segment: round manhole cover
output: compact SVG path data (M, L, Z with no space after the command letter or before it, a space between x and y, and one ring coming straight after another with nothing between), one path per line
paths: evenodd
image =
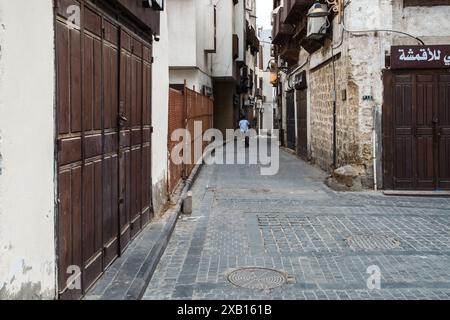
M353 249L358 250L385 250L398 248L401 244L400 241L392 237L384 235L373 235L368 234L364 235L357 235L351 236L346 239L347 244Z
M229 282L236 286L249 289L256 290L269 290L277 288L283 286L287 282L287 278L285 274L279 271L271 269L263 268L252 267L248 268L242 268L234 271L229 274L228 277Z

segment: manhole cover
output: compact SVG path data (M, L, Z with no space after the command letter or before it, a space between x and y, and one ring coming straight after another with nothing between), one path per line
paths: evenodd
M347 244L353 249L364 250L381 250L394 249L400 247L400 241L392 237L384 235L354 235L346 239Z
M283 286L287 281L286 275L281 272L276 270L263 268L252 267L250 268L243 268L236 270L232 272L228 275L228 281L234 285L240 287L255 290L269 290L277 288Z

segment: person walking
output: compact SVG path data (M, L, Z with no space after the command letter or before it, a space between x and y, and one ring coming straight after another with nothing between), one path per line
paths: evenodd
M239 124L241 134L245 136L245 146L248 147L249 145L249 135L250 123L245 117L241 117Z

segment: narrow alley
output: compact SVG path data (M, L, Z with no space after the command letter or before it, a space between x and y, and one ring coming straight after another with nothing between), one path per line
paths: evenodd
M257 165L220 165L204 166L193 188L194 198L194 211L192 216L181 216L169 244L156 270L143 299L215 299L427 299L450 299L450 218L448 214L450 203L449 198L415 198L384 196L377 192L343 193L331 191L323 182L326 176L321 171L286 152L280 152L280 172L275 176L260 176ZM370 268L378 268L381 275L380 290L369 290L368 283ZM233 272L241 268L257 268L249 272L233 277ZM258 268L268 268L282 273L262 272Z
M144 301L145 309L185 319L211 309L215 303L236 299L249 308L241 316L273 316L295 300L450 300L450 10L449 0L0 0L0 303L4 300ZM160 301L173 304L166 308Z

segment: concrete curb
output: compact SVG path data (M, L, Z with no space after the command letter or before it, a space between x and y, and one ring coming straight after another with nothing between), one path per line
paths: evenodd
M195 181L203 164L197 164L194 168L188 179L183 182L177 190L174 199L175 205L166 211L161 220L157 220L149 224L146 228L130 245L123 255L117 259L82 299L87 300L141 300L164 253L174 230L182 210L182 205L186 195Z
M445 198L449 198L450 196L450 191L401 191L386 190L381 192L386 196L410 197L428 197Z
M189 177L184 183L184 186L179 196L175 207L166 212L170 216L155 244L150 252L149 251L148 257L143 263L139 271L126 294L125 300L141 300L152 278L158 264L166 249L182 211L182 205L187 193L188 193L199 174L203 164L197 164L194 168Z

